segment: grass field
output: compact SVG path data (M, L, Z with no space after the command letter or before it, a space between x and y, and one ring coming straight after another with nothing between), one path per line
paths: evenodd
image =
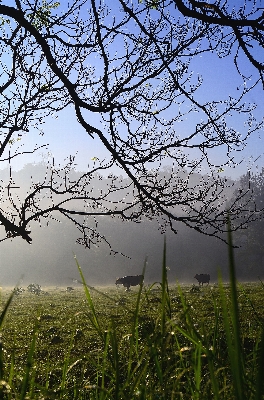
M163 282L149 286L137 287L126 293L124 288L109 287L89 289L82 286L67 294L66 288L48 288L48 294L37 295L27 292L13 296L11 303L6 307L10 297L10 291L2 289L1 294L2 315L1 319L2 343L0 350L0 398L7 399L214 399L263 399L263 326L264 320L263 301L264 289L261 282L236 285L209 285L198 290L188 286L167 285L165 268L163 268Z

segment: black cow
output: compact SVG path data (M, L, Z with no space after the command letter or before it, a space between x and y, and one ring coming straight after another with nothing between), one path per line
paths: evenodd
M193 277L199 282L199 286L201 283L203 287L204 282L205 283L209 284L210 280L210 275L208 274L197 274Z
M138 275L134 276L127 276L119 278L117 278L116 283L116 285L121 284L125 287L127 291L130 290L130 286L135 286L139 285L143 282L144 276L142 275Z

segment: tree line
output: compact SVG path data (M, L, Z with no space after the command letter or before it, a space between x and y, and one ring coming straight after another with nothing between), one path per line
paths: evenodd
M222 273L224 280L228 280L228 249L226 244L216 238L204 235L180 225L177 235L170 231L163 232L161 224L158 219L142 218L140 222L126 221L114 218L110 215L98 218L94 226L103 238L107 238L87 250L82 244L80 233L66 216L53 214L53 219L45 220L35 220L30 226L35 239L30 246L24 246L24 240L17 238L2 242L1 269L2 273L1 282L10 282L16 284L21 274L25 275L26 282L30 283L35 280L43 285L48 284L70 285L73 278L78 279L78 275L73 255L75 253L90 285L113 283L118 276L141 274L144 262L147 258L146 283L152 283L160 280L163 244L165 233L167 244L167 255L168 277L171 282L195 282L193 278L196 273L210 273L212 282L217 282L219 269ZM255 217L255 221L247 220L247 229L239 229L233 228L233 237L235 257L238 278L248 280L262 278L264 257L263 240L263 218ZM231 206L234 198L248 190L247 201L248 217L252 216L252 209L257 213L263 209L264 193L263 170L255 175L246 174L235 181L229 180L229 186L233 185L226 194ZM17 191L18 198L29 189L22 182L27 182L32 174L41 182L46 175L46 166L44 162L36 165L29 164L19 171L14 173L14 178L20 187ZM109 178L105 176L98 176L95 185L100 184L101 191L109 184ZM8 181L9 170L1 170L0 178L4 184ZM83 174L77 171L72 171L72 176L76 179ZM52 200L43 198L47 205ZM126 194L133 198L132 188L130 193ZM244 208L247 199L243 199ZM162 178L164 171L160 173ZM15 251L16 257L12 257ZM196 177L197 181L202 178Z

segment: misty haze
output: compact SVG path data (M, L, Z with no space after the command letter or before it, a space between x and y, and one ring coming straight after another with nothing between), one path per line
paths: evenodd
M78 236L78 231L74 225L65 218L54 213L53 220L49 220L48 226L43 223L34 222L31 226L33 240L31 245L27 244L19 237L1 243L1 286L17 285L22 277L21 286L27 285L32 282L36 282L43 286L55 285L62 286L72 285L72 279L79 279L78 272L74 258L76 256L89 285L114 285L117 276L142 274L145 259L147 259L147 266L145 276L145 283L160 282L164 236L160 231L158 221L145 219L141 223L125 222L116 218L103 217L99 220L98 229L101 235L105 236L112 247L102 242L87 249L76 243ZM218 273L221 272L224 280L228 280L228 246L219 239L201 234L179 224L178 233L174 234L168 229L166 233L168 278L171 283L197 283L194 277L196 273L209 273L211 277L210 283L218 282ZM263 231L263 221L252 222L249 229L233 235L235 242L241 247L235 250L238 280L253 281L263 277L263 267L264 251L262 243ZM19 198L27 189L26 185L32 175L36 181L42 181L46 172L45 163L26 165L22 170L13 173L13 179L21 189L13 189L13 194ZM263 175L259 182L257 203L259 207L263 204ZM4 182L8 180L9 169L0 171L0 179ZM228 191L231 198L239 183L234 181L234 186ZM101 187L107 178L103 178L100 182ZM259 245L255 242L258 238ZM78 172L74 171L75 176Z

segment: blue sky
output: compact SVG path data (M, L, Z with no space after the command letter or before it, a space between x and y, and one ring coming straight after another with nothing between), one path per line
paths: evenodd
M66 110L59 112L57 118L48 117L44 126L44 136L38 136L33 130L28 133L25 144L25 150L34 147L36 143L41 144L49 144L49 150L39 150L35 154L24 157L18 157L13 161L12 168L16 170L22 168L24 163L37 162L54 157L56 164L63 164L65 159L71 155L77 154L76 159L77 166L76 168L83 171L87 169L87 165L93 163L92 158L96 157L100 159L109 159L109 154L105 151L103 146L98 139L92 139L77 122L73 108L68 107ZM232 58L226 57L221 59L210 53L197 57L192 62L191 67L194 77L202 74L204 82L197 92L197 98L203 102L216 99L217 100L225 99L228 95L237 96L240 91L243 84L236 71L233 63ZM236 177L243 173L249 168L254 171L264 164L263 132L258 132L251 137L245 150L237 154L237 159L238 163L243 160L245 161L236 167L226 168L224 172L227 176ZM248 102L253 102L258 105L253 114L259 119L263 118L264 114L263 97L263 91L260 83L255 89L250 92L245 100ZM248 82L249 84L256 79L256 75L246 58L242 56L240 66L246 75L252 75L252 80ZM188 132L194 128L194 122L193 117L178 125L177 130L181 133ZM244 134L246 133L246 127L244 127L240 115L234 115L232 118L232 124L234 128ZM211 159L220 163L226 158L226 149L217 149L212 152ZM87 115L88 122L102 130L102 123L99 115ZM113 13L120 15L118 3L114 1L110 3L113 8ZM66 1L61 1L60 9L66 8ZM93 60L95 66L99 67L98 60ZM5 167L7 164L2 163L1 168ZM153 17L156 13L153 9ZM171 112L173 116L173 110Z
M75 114L73 109L69 107L58 114L58 118L48 118L44 126L44 137L39 136L38 143L49 143L49 151L40 150L35 154L31 156L27 156L27 162L37 162L40 160L55 157L55 162L63 164L64 160L70 155L76 155L77 169L82 170L87 169L87 165L93 163L92 158L96 157L100 159L109 158L109 154L105 151L103 146L97 138L92 139L84 130L76 120ZM203 100L224 99L228 94L232 95L232 89L237 90L234 81L240 82L234 69L233 64L226 59L218 60L212 57L203 56L195 61L195 65L193 71L194 74L202 74L204 78L204 84L200 90L200 95ZM245 160L242 164L236 167L226 168L224 173L228 176L237 177L249 168L254 171L264 164L264 155L263 132L256 132L247 141L247 147L241 152L237 153L236 159L239 161ZM258 106L254 112L257 118L262 119L264 114L263 97L263 92L260 85L249 93L246 101L256 103ZM211 158L219 159L220 164L226 156L225 149L217 149L211 152ZM240 115L236 115L233 119L233 126L242 132L246 133L246 129L241 122ZM99 116L91 115L91 121L96 127L101 128L102 124ZM183 129L193 128L192 121L187 121L179 125L179 132ZM33 147L36 140L35 134L28 133L28 138ZM14 169L21 168L22 157L16 165L14 162Z

